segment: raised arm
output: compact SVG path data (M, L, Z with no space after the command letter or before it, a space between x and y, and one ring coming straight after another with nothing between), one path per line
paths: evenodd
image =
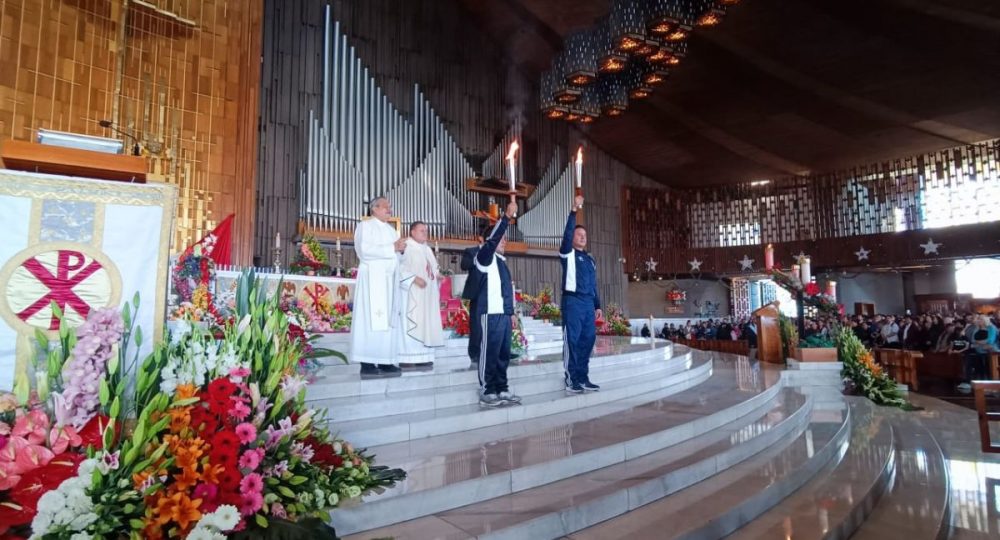
M509 222L506 215L502 215L499 219L488 237L480 248L475 259L476 265L481 270L492 262L496 250L508 227Z
M573 238L576 226L576 214L578 209L582 208L583 204L583 196L577 195L574 200L574 205L567 219L566 225L559 253L563 255L571 253L573 250Z

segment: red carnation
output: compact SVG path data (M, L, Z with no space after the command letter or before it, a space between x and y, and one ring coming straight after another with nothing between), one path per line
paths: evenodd
M200 433L207 433L209 434L217 432L219 428L219 423L218 416L212 413L207 409L199 404L191 409L191 425Z
M226 466L219 478L219 486L224 492L219 494L219 500L220 504L232 504L227 496L231 494L239 488L242 477L235 463L233 466ZM235 500L238 507L239 497L237 492Z
M202 397L212 412L219 416L225 416L232 407L232 397L236 395L238 387L227 378L219 378L212 381L208 386Z
M819 294L819 286L815 283L811 282L805 285L804 291L807 295L812 296Z
M237 457L239 450L240 444L238 436L232 431L228 430L224 430L216 433L212 436L211 441L212 448L210 454L212 463L228 467L237 463Z

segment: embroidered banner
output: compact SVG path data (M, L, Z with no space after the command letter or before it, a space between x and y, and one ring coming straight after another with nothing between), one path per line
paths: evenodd
M4 240L0 245L0 390L12 390L16 377L27 375L27 361L34 353L34 336L36 329L54 334L58 324L52 309L53 302L64 312L66 320L73 326L80 325L92 310L109 306L119 307L138 291L141 299L140 311L134 317L146 337L139 354L151 352L153 341L162 337L170 233L176 205L176 187L164 184L133 184L0 170L0 227Z

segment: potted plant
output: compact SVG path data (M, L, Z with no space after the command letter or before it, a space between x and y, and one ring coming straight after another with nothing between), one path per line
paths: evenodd
M837 362L837 350L836 345L833 340L827 337L818 335L815 335L799 341L798 347L794 349L793 358L801 362Z

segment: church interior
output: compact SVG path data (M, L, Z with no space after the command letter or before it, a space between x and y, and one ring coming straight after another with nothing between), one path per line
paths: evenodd
M1000 6L986 0L0 0L0 538L597 539L983 539L1000 537Z

